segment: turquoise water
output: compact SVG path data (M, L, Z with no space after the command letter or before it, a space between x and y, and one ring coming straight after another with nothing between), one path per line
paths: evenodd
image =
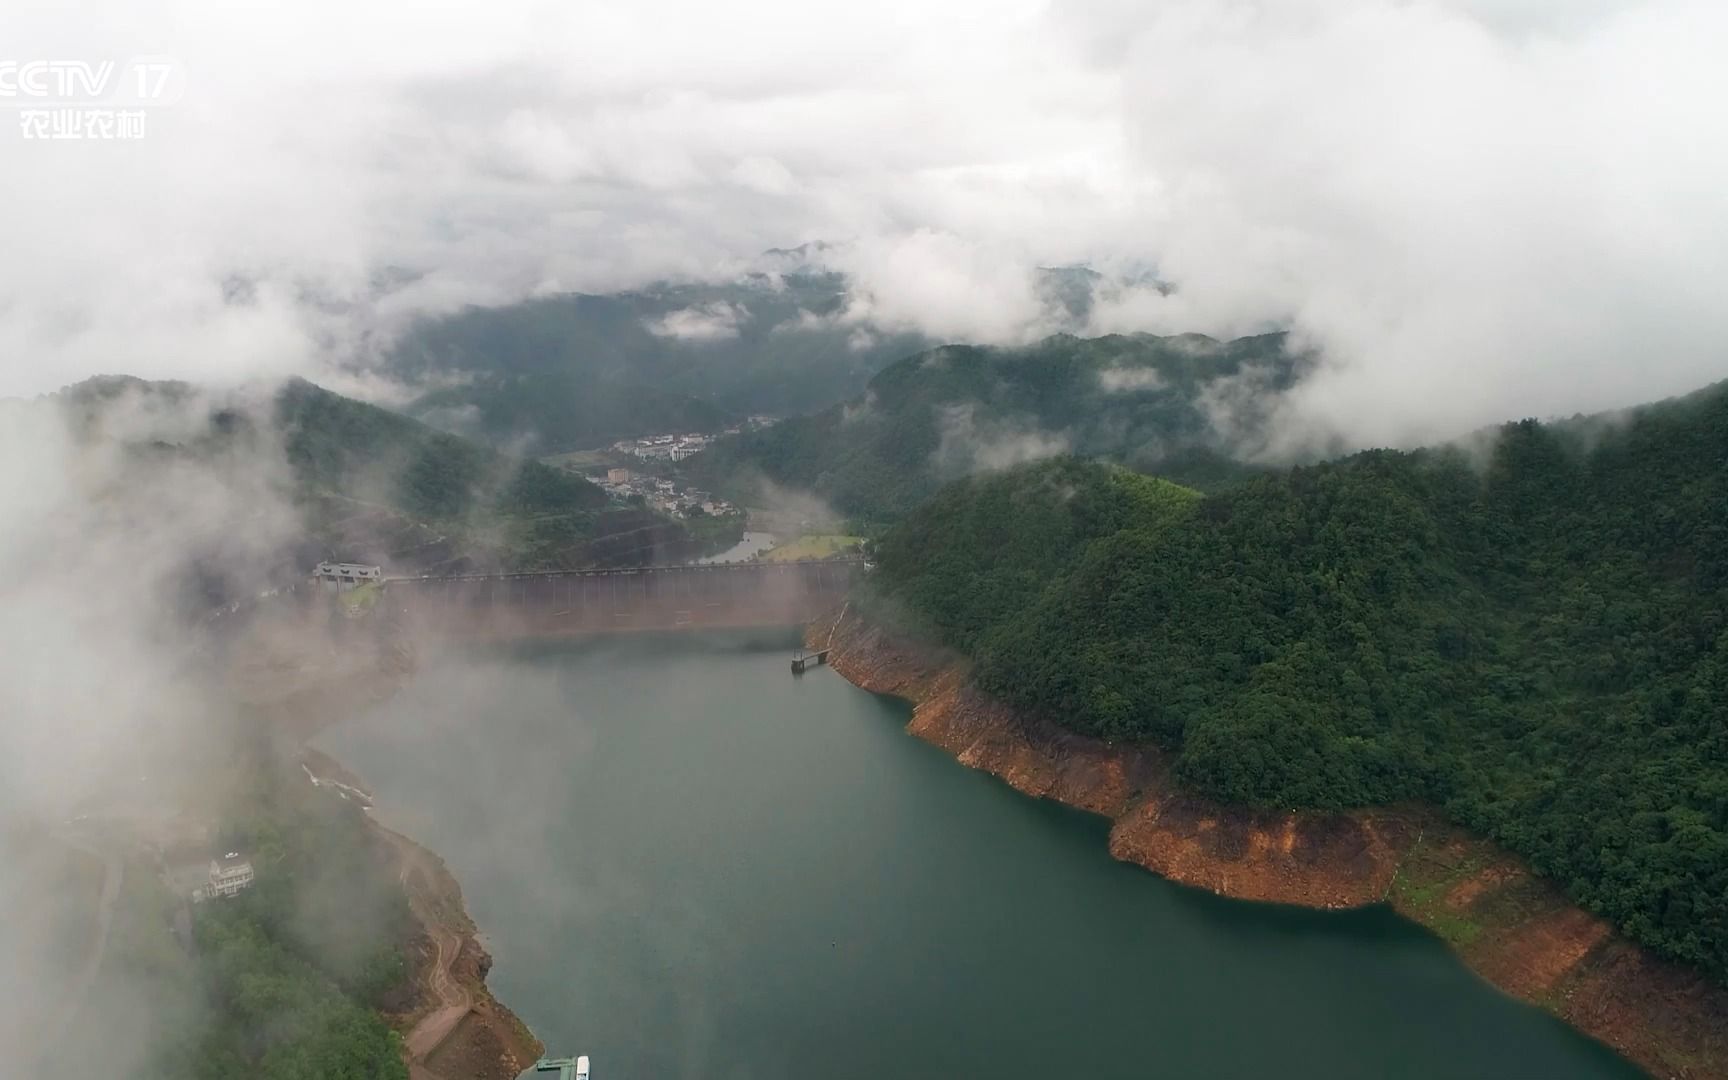
M1225 900L1174 885L1108 858L1104 821L1021 795L904 734L905 706L859 691L825 668L794 680L786 665L793 641L661 637L503 651L429 668L382 710L322 737L320 745L367 778L379 800L377 814L446 857L496 958L490 985L558 1054L591 1054L595 1080L1050 1076L1082 1078L1629 1078L1640 1072L1545 1014L1505 998L1467 972L1434 937L1384 910L1326 914Z

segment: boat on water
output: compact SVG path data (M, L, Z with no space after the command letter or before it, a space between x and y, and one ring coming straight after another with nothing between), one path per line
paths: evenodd
M580 1055L574 1058L542 1058L536 1062L532 1070L524 1074L521 1080L531 1080L536 1073L556 1072L558 1080L590 1080L590 1068L588 1055Z

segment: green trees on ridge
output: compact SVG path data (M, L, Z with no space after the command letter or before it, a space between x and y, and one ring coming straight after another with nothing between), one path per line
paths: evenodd
M1219 798L1263 806L1339 808L1423 798L1522 855L1584 904L1659 951L1728 978L1728 384L1618 417L1506 425L1485 450L1375 451L1257 479L1209 497L1165 498L1158 514L1090 509L1136 499L1117 471L1066 461L952 487L882 539L878 588L975 658L978 682L1001 697L1089 735L1154 741L1174 751L1183 780Z

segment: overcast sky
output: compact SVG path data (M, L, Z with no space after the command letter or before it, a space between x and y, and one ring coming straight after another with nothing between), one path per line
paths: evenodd
M0 12L0 61L175 57L177 103L150 110L142 140L26 141L14 98L0 106L0 393L37 393L101 370L215 379L320 369L416 312L566 290L609 291L663 278L729 277L766 248L828 239L872 320L949 339L1017 341L1040 333L1030 268L1081 262L1109 271L1154 267L1175 293L1126 290L1100 308L1096 330L1233 333L1287 325L1323 349L1330 365L1297 403L1302 422L1339 427L1361 442L1412 440L1506 417L1604 408L1679 392L1728 375L1728 64L1728 4L1687 0L1287 0L791 2L296 3L10 0ZM392 292L375 286L387 266L420 275Z

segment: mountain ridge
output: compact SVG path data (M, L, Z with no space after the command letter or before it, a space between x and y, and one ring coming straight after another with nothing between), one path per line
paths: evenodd
M1490 449L1376 450L1257 477L1225 491L1171 504L1156 524L1118 527L1104 514L1069 547L1036 555L990 540L1067 510L1048 493L1078 490L1093 502L1111 498L1105 467L1059 461L957 483L888 532L877 545L876 603L911 616L974 660L981 689L1086 736L1149 741L1173 752L1181 781L1202 794L1247 806L1333 810L1419 799L1515 852L1637 942L1728 979L1728 914L1718 902L1728 878L1728 660L1728 382L1610 417L1505 424Z

